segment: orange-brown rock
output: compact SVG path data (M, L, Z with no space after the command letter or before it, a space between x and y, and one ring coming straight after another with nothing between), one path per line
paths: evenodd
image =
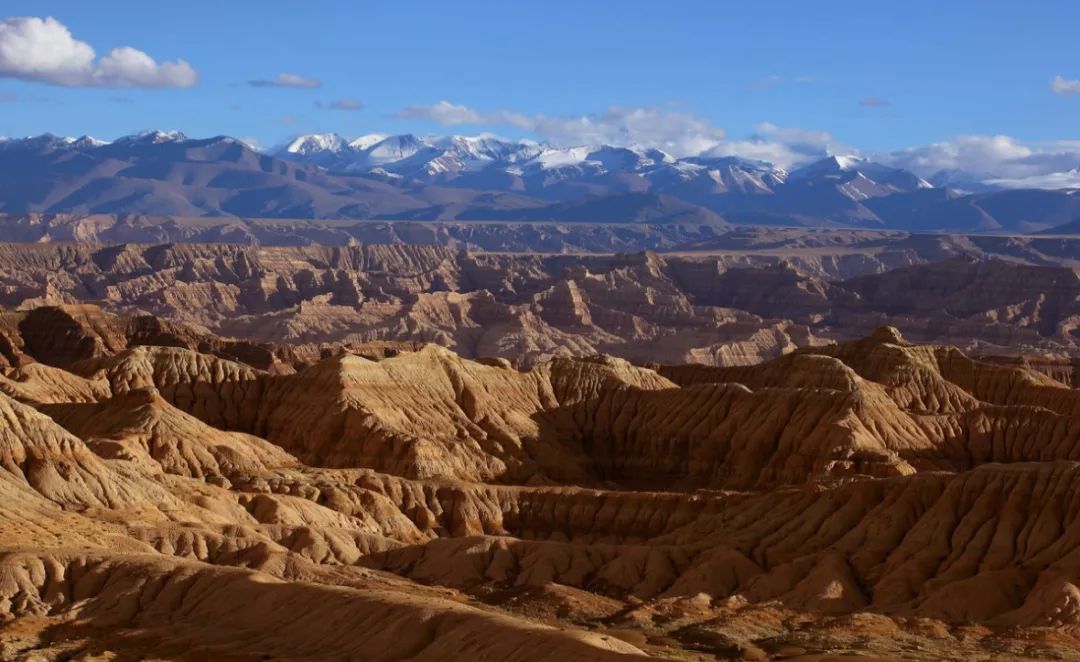
M1075 390L1029 366L975 361L952 347L910 344L897 329L882 328L860 341L804 348L752 367L662 366L652 371L612 357L546 359L523 371L503 360L472 361L433 344L388 356L334 352L292 372L261 368L189 347L134 344L107 313L57 308L61 340L49 340L46 326L7 327L15 359L0 374L0 657L7 659L633 659L637 657L751 659L864 655L885 659L1077 659L1080 649L1080 409ZM33 351L49 353L62 368L32 361Z
M615 355L636 362L752 365L800 347L859 337L888 321L919 342L946 342L980 354L1027 354L1063 359L1080 357L1077 263L1067 250L1050 242L1020 249L992 238L923 237L888 252L869 238L822 233L795 240L790 233L774 232L734 238L710 252L550 255L470 252L436 245L242 246L224 244L96 245L80 244L0 245L0 302L16 319L0 324L0 363L9 363L21 351L56 366L138 344L178 346L235 360L272 372L292 372L339 348L384 343L438 343L467 358L500 357L529 366L555 356ZM83 307L92 304L123 318L109 324Z

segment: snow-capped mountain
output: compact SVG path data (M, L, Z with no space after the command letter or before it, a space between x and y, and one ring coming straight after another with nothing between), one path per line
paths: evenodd
M851 155L834 155L789 171L758 161L717 154L678 158L661 150L637 146L593 145L565 147L487 136L431 136L371 134L354 138L329 133L301 136L270 152L258 152L242 141L226 136L195 140L175 131L149 131L107 142L88 137L70 138L47 134L30 138L0 140L0 212L51 212L261 216L282 218L435 219L510 221L742 224L885 227L926 231L1039 231L1080 217L1080 196L1056 188L1080 184L1077 171L1014 182L984 175L982 181L1001 190L964 193L972 178L958 172L941 173L933 179L949 188L936 188L914 173Z
M131 135L119 138L112 144L149 144L172 143L184 142L188 140L187 136L179 131L175 131L148 130Z
M429 183L470 186L500 181L509 189L535 192L548 191L549 197L562 197L554 191L609 184L622 176L640 179L638 184L624 182L620 190L666 189L684 186L746 192L768 192L785 180L787 173L768 164L730 157L678 159L662 150L632 146L593 145L559 147L528 141L510 141L491 136L420 137L409 134L397 136L364 136L352 142L334 133L298 137L276 152L277 157L318 165L333 171L355 174L393 175Z
M862 200L890 195L895 193L934 188L929 182L908 171L873 162L861 157L850 155L833 155L797 169L791 173L789 180L792 184L799 183L824 184L834 186L844 195L853 200Z
M525 190L541 188L547 183L592 179L634 174L659 189L687 187L701 191L756 193L769 193L789 182L816 182L838 186L847 197L856 200L933 187L927 181L910 172L849 155L834 155L788 173L767 163L730 156L677 158L660 150L633 146L592 145L558 147L527 141L511 141L489 136L420 137L411 134L388 136L376 134L351 141L335 133L300 136L275 153L281 158L319 165L333 171L359 174L377 171L425 181L451 182L458 177L494 170L513 179L543 179L522 185Z
M81 139L59 136L49 133L37 136L18 139L6 139L0 142L0 150L16 150L33 149L40 150L63 149L74 147Z
M275 153L279 157L300 162L313 163L333 171L352 173L363 173L375 171L419 178L430 178L449 173L459 173L478 170L495 162L513 163L520 153L530 151L533 146L527 143L515 143L485 136L420 137L410 134L397 135L371 134L349 140L337 134L315 134L297 137Z
M697 187L717 193L738 192L749 194L769 194L787 181L788 173L784 170L762 161L754 161L732 156L722 157L694 157L680 160L668 168L652 173L650 177L655 184L668 190L691 187Z
M975 178L951 172L946 186L964 185L959 194L945 189L934 195L935 185L915 173L851 154L835 154L788 171L768 163L727 156L676 157L657 149L607 145L555 146L483 136L446 136L366 136L351 142L339 136L332 140L321 137L300 138L279 155L283 158L404 185L433 185L521 194L562 205L556 215L563 215L575 201L609 199L611 206L644 200L643 194L661 196L698 206L738 222L888 226L947 227L952 214L983 229L1009 226L1009 221L986 220L993 214L949 211L962 208L953 200L959 195L1000 190L1008 185L988 174ZM1070 185L1077 175L1066 173L1059 177L1041 178L1038 183ZM545 212L512 212L522 219L532 219ZM910 215L934 219L928 225ZM320 150L300 149L315 144Z
M840 177L846 174L857 172L859 168L867 163L867 159L854 155L830 155L830 156L803 166L792 172L792 179L799 179L817 177Z
M309 156L322 153L338 154L349 147L349 141L335 132L325 134L312 134L300 136L291 141L283 150L287 153L302 156Z

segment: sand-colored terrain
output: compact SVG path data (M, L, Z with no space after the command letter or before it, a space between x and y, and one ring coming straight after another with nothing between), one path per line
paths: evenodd
M143 344L181 344L200 350L198 337L219 336L204 348L267 368L273 363L306 365L345 346L413 347L433 342L467 358L502 357L523 368L558 357L585 357L603 353L640 363L698 363L717 366L752 365L801 347L862 337L884 324L896 326L912 341L951 344L976 355L1034 355L1042 360L1080 358L1080 278L1071 263L1069 247L1054 239L925 237L891 241L871 233L823 233L794 237L778 230L731 237L716 252L556 255L478 253L432 245L394 245L271 247L206 244L113 245L63 244L0 244L0 307L26 312L44 306L91 304L125 317ZM54 314L40 313L23 323L49 332L26 331L31 348L54 342L52 326L70 324ZM72 346L73 357L93 356L93 346ZM273 358L260 342L287 346ZM108 329L100 329L98 341L109 347Z
M754 366L659 365L650 370L613 357L543 359L522 371L499 359L469 360L439 345L375 345L312 356L283 345L242 344L147 318L122 318L89 306L6 312L0 320L0 417L0 659L484 659L830 659L855 654L885 659L1080 659L1080 525L1080 392L1025 365L976 361L949 345L911 345L896 328L884 327L857 341L809 346Z

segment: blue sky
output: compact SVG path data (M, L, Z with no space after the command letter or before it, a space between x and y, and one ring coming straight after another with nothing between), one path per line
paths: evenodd
M4 17L53 17L101 58L115 47L132 46L159 62L186 60L198 79L172 78L130 79L100 71L95 79L29 74L9 62L5 71L0 33L0 134L18 136L46 132L109 138L147 128L178 129L195 136L230 134L272 145L298 133L337 131L350 136L371 132L478 133L574 141L583 116L591 131L644 142L701 131L709 138L829 142L870 153L974 136L1004 135L1028 145L1080 136L1080 39L1080 3L1060 0L1025 3L988 1L878 3L858 2L562 2L376 2L193 0L182 2L6 0ZM310 87L252 86L249 81L272 81L280 74L293 74L311 82ZM337 110L330 106L341 101L362 109ZM627 127L625 114L641 109ZM1050 83L1061 76L1056 94ZM431 105L445 100L441 113Z

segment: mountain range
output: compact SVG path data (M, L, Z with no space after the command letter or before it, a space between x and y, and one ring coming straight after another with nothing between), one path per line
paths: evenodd
M373 134L350 140L335 134L304 135L277 149L262 152L233 137L192 139L175 132L152 131L105 142L89 138L38 137L0 141L0 212L93 213L284 218L570 222L892 228L902 230L1024 233L1053 231L1080 219L1080 197L1075 190L1005 189L988 179L951 170L925 179L914 173L854 156L834 155L789 171L765 163L730 156L677 158L658 149L601 145L561 148L529 141L509 141L487 136L427 137Z

